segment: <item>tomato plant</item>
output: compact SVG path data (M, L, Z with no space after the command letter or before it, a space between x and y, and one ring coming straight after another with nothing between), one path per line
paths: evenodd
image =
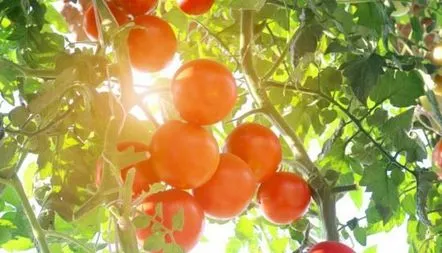
M257 188L257 183L252 171L248 165L238 157L228 153L220 154L220 159L218 167L215 173L208 182L193 190L194 197L202 207L207 215L219 219L230 219L239 215L247 208L251 201Z
M198 126L174 120L167 122L156 131L152 138L151 147L152 161L154 169L160 179L177 188L182 189L189 189L199 187L208 181L214 174L219 162L219 155L218 144L211 134L206 130Z
M170 252L174 253L227 252L368 252L438 253L442 251L441 173L442 99L441 93L442 55L442 4L436 0L391 1L315 0L295 1L275 0L243 1L221 0L0 0L0 252L7 252Z
M236 84L232 74L228 69L219 63L210 60L200 59L185 63L176 73L173 78L172 85L172 93L175 106L180 113L182 118L189 122L201 125L207 125L215 123L226 117L234 107L237 97Z
M259 182L263 182L267 178L271 176L277 169L282 157L281 145L276 135L269 129L261 125L253 123L248 123L239 126L231 132L226 141L226 150L231 153L236 155L242 159L250 165L254 173L256 178Z

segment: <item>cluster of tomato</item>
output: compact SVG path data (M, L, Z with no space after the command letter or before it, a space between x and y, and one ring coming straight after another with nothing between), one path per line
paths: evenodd
M123 142L118 144L117 148L120 152L132 146L135 152L150 152L150 158L121 170L121 178L125 181L128 170L134 166L136 172L132 190L135 196L148 190L153 183L162 182L170 186L168 190L153 194L146 198L141 208L150 218L155 216L157 204L161 204L162 214L144 228L138 229L137 235L140 240L144 240L155 233L154 223L159 223L170 231L173 227L173 221L176 214L182 210L184 217L183 228L164 237L165 242L175 242L186 251L192 249L200 238L206 216L216 219L227 220L238 216L245 211L255 196L263 215L273 224L289 224L301 217L309 206L311 194L308 184L298 175L287 172L276 172L282 159L282 150L278 137L267 127L253 123L240 124L227 138L224 153L220 153L217 141L205 127L220 121L230 113L236 103L237 93L235 80L232 74L223 64L207 59L198 59L184 64L174 75L171 86L173 102L182 119L167 121L156 130L149 146L136 142ZM156 7L156 0L136 0L128 1L121 0L107 4L120 25L130 20L131 14L135 23L148 29L134 29L130 31L128 42L130 57L132 66L140 70L153 72L162 69L169 63L176 51L177 43L172 29L166 21L148 14ZM207 12L213 4L213 0L179 0L179 7L187 14L198 15ZM92 39L96 39L98 34L94 11L91 6L86 12L84 25L87 33ZM97 168L97 184L101 182L102 163ZM323 247L318 243L316 249ZM314 247L311 252L316 252Z

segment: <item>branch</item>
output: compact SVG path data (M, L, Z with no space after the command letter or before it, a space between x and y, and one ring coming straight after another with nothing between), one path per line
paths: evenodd
M19 196L21 202L23 206L24 211L27 217L33 232L35 239L38 243L38 247L42 253L50 253L48 244L46 240L44 231L41 227L34 213L31 205L26 194L22 185L16 174L10 180L12 186L16 191Z
M88 247L81 242L74 238L68 235L64 234L54 231L45 231L45 233L47 237L51 237L61 239L69 243L75 244L83 250L83 252L89 253L93 253L95 252L94 249L92 249Z
M388 158L390 162L403 169L407 171L416 177L416 172L411 170L405 166L401 164L390 154L384 149L380 143L378 143L362 125L361 121L354 116L351 112L340 104L334 99L319 91L298 87L290 85L285 85L281 83L271 81L266 83L267 87L271 87L282 88L297 91L305 94L309 94L323 99L329 102L338 108L347 115L350 119L358 128L374 145L384 156Z
M197 20L195 19L191 20L201 27L221 45L221 46L229 55L236 63L238 67L238 69L241 65L240 61L230 52L229 47L219 38L220 37L209 30L211 29L208 28L203 24Z
M304 147L303 143L296 133L288 124L278 111L274 107L269 99L266 91L261 83L254 67L253 56L253 51L254 25L253 20L254 12L249 10L241 10L241 25L240 44L242 59L242 65L243 69L251 95L258 107L264 109L272 121L279 129L290 146L291 150L294 152L294 156L304 168L304 172L309 179L309 183L314 191L316 198L320 206L327 235L327 240L339 241L339 235L337 230L335 201L329 185L325 181L318 169L309 157Z
M352 191L354 191L358 189L358 186L355 184L351 184L353 185L346 185L338 186L334 187L332 191L334 192L332 193L342 193Z

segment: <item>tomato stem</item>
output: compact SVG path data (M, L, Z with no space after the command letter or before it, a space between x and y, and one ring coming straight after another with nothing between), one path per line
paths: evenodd
M319 170L309 157L302 141L286 121L272 104L265 89L264 84L260 79L254 67L253 54L254 22L253 23L254 11L248 10L242 10L241 15L241 34L240 38L242 59L242 65L247 82L249 90L258 108L263 108L270 119L280 130L292 150L297 161L303 166L303 175L309 179L309 183L314 192L314 199L320 204L323 221L327 234L327 240L339 241L339 234L337 230L335 198L331 188L320 173Z

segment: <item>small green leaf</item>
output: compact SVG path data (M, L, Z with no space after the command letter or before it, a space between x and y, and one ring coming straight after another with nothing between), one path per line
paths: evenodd
M184 227L184 209L182 208L180 208L178 212L174 214L174 215L172 218L172 230L175 231L182 231Z
M136 228L146 228L151 222L152 218L150 216L146 215L142 214L144 215L139 215L134 218L132 222Z
M33 241L31 239L24 237L19 236L14 239L7 242L1 245L3 249L4 249L11 252L12 251L22 251L30 249L34 247Z
M21 127L26 121L29 117L30 114L28 110L24 106L20 106L15 108L9 113L9 118L11 122L14 126Z
M237 224L236 223L235 233L238 238L247 240L251 240L255 237L254 226L254 222L244 216L242 216L239 220Z
M166 244L164 237L165 237L165 234L161 232L155 232L144 241L144 249L151 251L158 251L164 248Z
M385 63L384 59L380 56L376 54L372 54L369 58L360 58L350 62L348 62L342 66L344 75L348 80L352 89L352 90L361 103L365 104L368 97L371 91L375 86L378 82L379 78L383 72L382 68Z
M367 233L366 229L361 227L357 226L353 231L355 238L362 246L366 246L367 240Z
M226 248L226 253L239 253L241 249L243 246L243 241L242 241L236 237L230 237L227 243Z
M172 243L170 244L168 244L164 245L163 252L166 253L182 253L186 252L180 247L180 245Z

